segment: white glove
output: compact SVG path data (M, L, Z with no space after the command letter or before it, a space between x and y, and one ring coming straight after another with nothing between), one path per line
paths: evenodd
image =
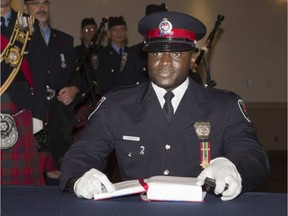
M43 129L43 121L39 119L35 118L32 118L33 130L33 134L35 134Z
M81 177L75 182L73 189L77 197L81 198L92 199L94 196L96 194L115 191L115 187L109 180L106 175L99 171L93 168L88 171Z
M231 161L223 157L219 157L211 161L209 166L203 170L197 178L197 185L201 185L200 186L204 185L205 178L208 177L216 180L216 186L214 191L216 195L218 194L222 194L221 200L226 201L231 200L235 198L241 193L242 187L242 179L235 166ZM226 184L230 185L228 189L224 191L225 185Z

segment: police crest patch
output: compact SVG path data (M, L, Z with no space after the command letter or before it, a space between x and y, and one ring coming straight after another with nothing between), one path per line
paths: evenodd
M250 118L249 120L247 109L245 104L243 100L239 99L238 101L238 105L241 112L245 118L248 122L251 122Z

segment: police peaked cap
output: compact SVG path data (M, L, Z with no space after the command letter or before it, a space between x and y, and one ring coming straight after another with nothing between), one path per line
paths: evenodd
M177 12L172 12L164 11L150 14L142 18L138 24L138 31L146 38L146 42L143 48L144 51L153 52L160 52L189 51L195 49L196 42L204 37L206 33L206 27L202 22L195 18L189 15Z
M126 23L123 17L124 16L121 16L117 17L109 17L108 29L109 28L111 28L112 26L121 25L125 25L126 27Z
M86 26L90 25L94 25L97 26L96 22L95 22L94 18L84 18L81 23L81 29L85 27Z

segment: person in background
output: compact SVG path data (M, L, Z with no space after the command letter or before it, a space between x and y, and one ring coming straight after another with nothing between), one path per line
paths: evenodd
M95 97L100 95L100 87L98 83L98 69L97 71L98 65L98 50L97 41L93 42L96 44L92 47L89 48L89 47L91 41L95 35L97 31L97 25L94 19L95 18L84 18L81 23L81 29L80 33L81 39L81 45L75 46L76 58L79 60L85 56L81 72L81 77L84 83L83 87L87 90L91 86L93 81L97 82L96 87L94 93ZM90 49L89 51L88 48Z
M93 18L85 18L81 21L81 25L80 34L81 44L75 47L74 47L77 59L76 64L80 69L80 73L82 81L83 92L80 97L76 99L80 101L74 109L75 115L77 122L73 129L73 134L76 138L79 131L83 128L88 117L95 107L97 103L101 96L101 90L99 82L98 65L98 39L101 35L95 36L97 32L97 24ZM92 39L95 40L90 43Z
M59 170L62 157L73 141L72 130L75 123L74 115L72 111L73 101L78 92L82 90L81 85L81 80L79 74L73 74L73 70L75 59L75 54L73 44L73 37L61 31L55 29L50 26L48 22L49 16L50 4L50 0L24 0L24 11L33 16L40 22L40 29L42 36L41 43L39 47L41 50L41 54L45 59L43 66L45 69L43 73L37 71L36 76L36 80L41 80L43 86L46 88L47 94L45 105L47 113L46 125L47 133L47 138L44 143L46 145L42 147L43 151L49 151L53 158L54 163L57 169L55 172L48 172L48 177L55 178L59 177ZM42 135L38 135L43 139Z
M45 59L39 54L40 50L39 45L41 42L41 35L38 21L26 14L14 11L11 7L11 0L1 0L1 91L0 89L1 106L1 184L42 185L45 184L42 171L42 162L40 153L38 151L38 144L33 135L43 129L43 122L45 118L45 106L41 106L45 101L46 93L40 82L34 78L35 71L42 73L44 69L42 66ZM18 20L23 20L22 24Z
M135 57L134 53L130 53L130 50L127 46L127 34L128 28L123 16L109 17L108 26L108 35L110 40L108 45L104 48L100 49L99 58L99 63L100 83L102 94L104 94L112 90L125 86L134 85L141 82L146 79L145 75L139 73L136 69L135 61Z
M144 40L130 47L130 48L136 57L136 64L138 68L136 70L148 75L147 72L147 52L143 52L143 47L145 44L145 37ZM150 4L146 6L145 13L146 16L153 13L165 11L168 11L167 7L165 3L163 3L159 5L154 4Z
M138 86L112 92L102 97L98 106L90 116L88 123L80 137L66 153L61 166L62 170L60 184L61 190L72 189L79 198L93 199L94 194L115 191L114 186L103 172L106 160L110 152L115 149L121 175L123 180L146 178L157 175L165 175L191 177L197 177L197 185L202 185L207 177L214 179L216 183L215 192L224 201L232 200L242 193L251 190L264 183L268 175L269 169L268 157L257 137L256 130L248 117L244 102L237 94L227 91L208 88L195 82L189 75L190 69L194 66L195 44L206 35L206 28L204 24L194 17L182 13L169 11L153 13L143 18L138 25L138 31L147 39L143 50L148 52L148 73L151 80ZM230 186L225 190L226 184Z

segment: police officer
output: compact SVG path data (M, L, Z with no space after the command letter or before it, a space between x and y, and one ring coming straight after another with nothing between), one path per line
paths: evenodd
M79 105L83 106L84 105L92 105L92 107L95 107L96 101L99 100L101 92L100 93L100 88L98 70L98 48L97 41L93 41L93 43L90 43L93 38L95 38L95 34L97 33L97 24L93 18L84 18L81 22L80 36L81 40L81 44L75 47L74 47L76 55L77 60L76 61L77 67L81 68L80 69L80 73L82 81L82 86L85 92L82 95Z
M148 178L155 175L163 175L197 177L197 184L202 186L207 176L216 180L215 193L221 195L222 200L231 200L235 198L242 192L253 189L265 181L268 174L268 161L265 151L257 139L256 131L247 115L244 103L239 96L233 93L204 87L198 84L189 77L189 70L193 65L193 52L196 41L204 37L206 30L204 24L194 17L179 12L157 12L144 17L139 23L138 31L148 39L143 49L148 52L148 71L151 81L136 87L114 92L103 97L98 107L90 117L89 124L84 130L81 138L73 144L65 156L62 165L61 189L73 185L74 192L79 197L91 199L94 194L103 192L101 186L105 186L108 192L114 190L113 185L102 171L105 160L110 152L115 148L121 175L124 180L143 178ZM225 184L229 184L229 188L225 191Z
M137 70L135 63L136 58L133 51L127 47L127 34L128 30L126 22L123 16L116 17L109 17L108 26L108 34L110 42L104 49L100 49L99 58L99 64L100 84L102 93L106 93L114 89L125 86L134 85L147 79L145 75Z
M78 75L75 79L72 79L72 71L75 60L75 54L73 45L73 37L65 33L51 27L48 22L50 5L50 0L25 0L24 10L29 14L35 17L39 20L42 35L40 47L42 52L38 54L45 57L45 62L42 63L45 69L44 73L38 73L36 79L40 81L47 91L47 99L45 102L45 106L48 114L47 123L47 142L49 151L52 155L56 166L60 167L59 164L63 155L73 141L72 130L74 123L74 116L70 106L78 93L81 89L81 80Z

